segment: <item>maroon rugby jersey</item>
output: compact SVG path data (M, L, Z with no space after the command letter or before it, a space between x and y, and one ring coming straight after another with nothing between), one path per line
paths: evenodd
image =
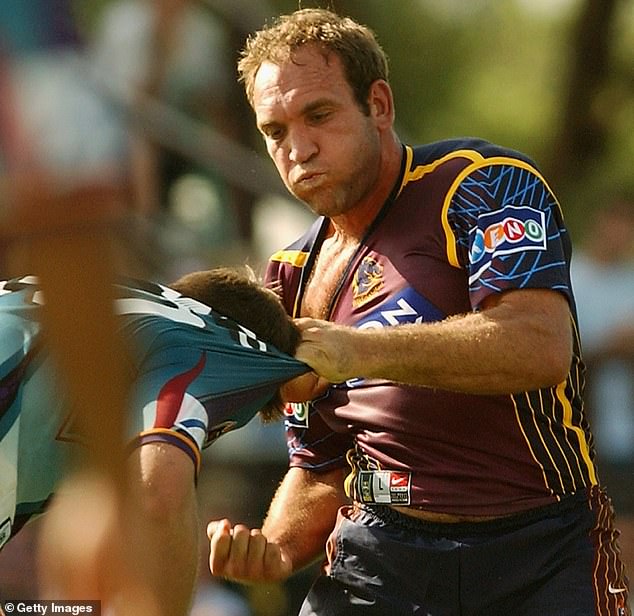
M575 340L574 355L567 380L554 387L511 395L477 396L358 378L331 387L325 395L309 404L292 406L286 419L290 464L318 472L351 465L345 488L357 501L420 506L431 511L468 515L502 515L542 505L597 483L592 439L582 408L583 365L579 355L579 340ZM474 138L439 142L416 148L404 147L402 171L391 195L350 262L330 307L329 320L361 328L395 326L408 322L430 322L477 309L487 295L511 289L548 288L562 292L569 300L576 338L576 317L569 277L570 244L557 200L532 162L523 155ZM321 217L301 239L271 257L267 273L267 283L279 289L290 315L299 316L303 290L329 222Z

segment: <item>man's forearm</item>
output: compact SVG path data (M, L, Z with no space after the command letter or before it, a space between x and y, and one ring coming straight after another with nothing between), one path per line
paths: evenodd
M278 543L290 558L295 572L306 566L323 554L326 541L334 526L338 509L346 502L343 486L343 471L339 470L319 475L297 468L291 468L277 490L262 528L262 532L268 540Z
M569 309L565 298L554 292L533 290L511 292L486 311L450 318L439 323L414 324L378 329L359 330L316 323L312 328L310 320L302 323L303 339L296 356L307 363L319 374L334 382L360 377L385 379L416 385L478 394L503 394L536 389L553 385L563 380L569 368L571 356L571 330Z

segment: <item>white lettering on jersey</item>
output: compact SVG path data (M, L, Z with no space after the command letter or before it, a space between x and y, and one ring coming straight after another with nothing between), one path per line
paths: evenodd
M130 314L155 315L163 317L173 321L194 326L202 329L206 328L205 321L198 315L207 315L212 312L211 308L193 299L184 297L179 297L172 300L177 305L169 305L142 298L127 298L117 299L115 303L116 312L121 315ZM226 319L226 328L234 332L240 345L246 348L255 349L266 353L268 348L265 343L258 339L255 333L239 324Z
M267 352L267 347L265 343L257 339L257 337L255 333L239 325L240 329L238 333L239 342L243 346L249 348L256 348L263 352Z
M130 314L147 314L158 315L174 321L191 325L201 328L205 328L205 321L192 310L192 306L187 306L180 304L171 306L141 298L124 298L116 300L115 305L116 312L121 315ZM202 304L198 304L201 308L206 308L206 315L212 310ZM199 310L199 314L205 314L205 313Z
M422 323L422 317L417 312L403 297L397 301L398 309L385 310L380 312L381 317L386 321L376 320L368 321L360 325L358 329L377 328L381 328L387 325L393 326L398 325L402 322L415 323ZM410 319L406 317L416 317L415 320Z

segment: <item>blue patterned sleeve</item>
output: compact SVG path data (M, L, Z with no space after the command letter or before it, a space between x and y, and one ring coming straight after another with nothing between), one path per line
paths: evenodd
M569 275L570 241L557 200L537 170L524 161L506 157L482 160L467 169L452 194L448 214L448 221L455 236L457 259L468 272L471 304L475 309L488 295L513 289L546 288L562 292L572 301Z

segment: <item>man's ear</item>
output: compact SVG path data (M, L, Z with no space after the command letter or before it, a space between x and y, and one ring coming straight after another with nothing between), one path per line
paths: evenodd
M391 128L393 124L395 116L394 103L393 96L390 85L384 80L378 79L371 84L368 97L368 106L370 114L380 128Z

